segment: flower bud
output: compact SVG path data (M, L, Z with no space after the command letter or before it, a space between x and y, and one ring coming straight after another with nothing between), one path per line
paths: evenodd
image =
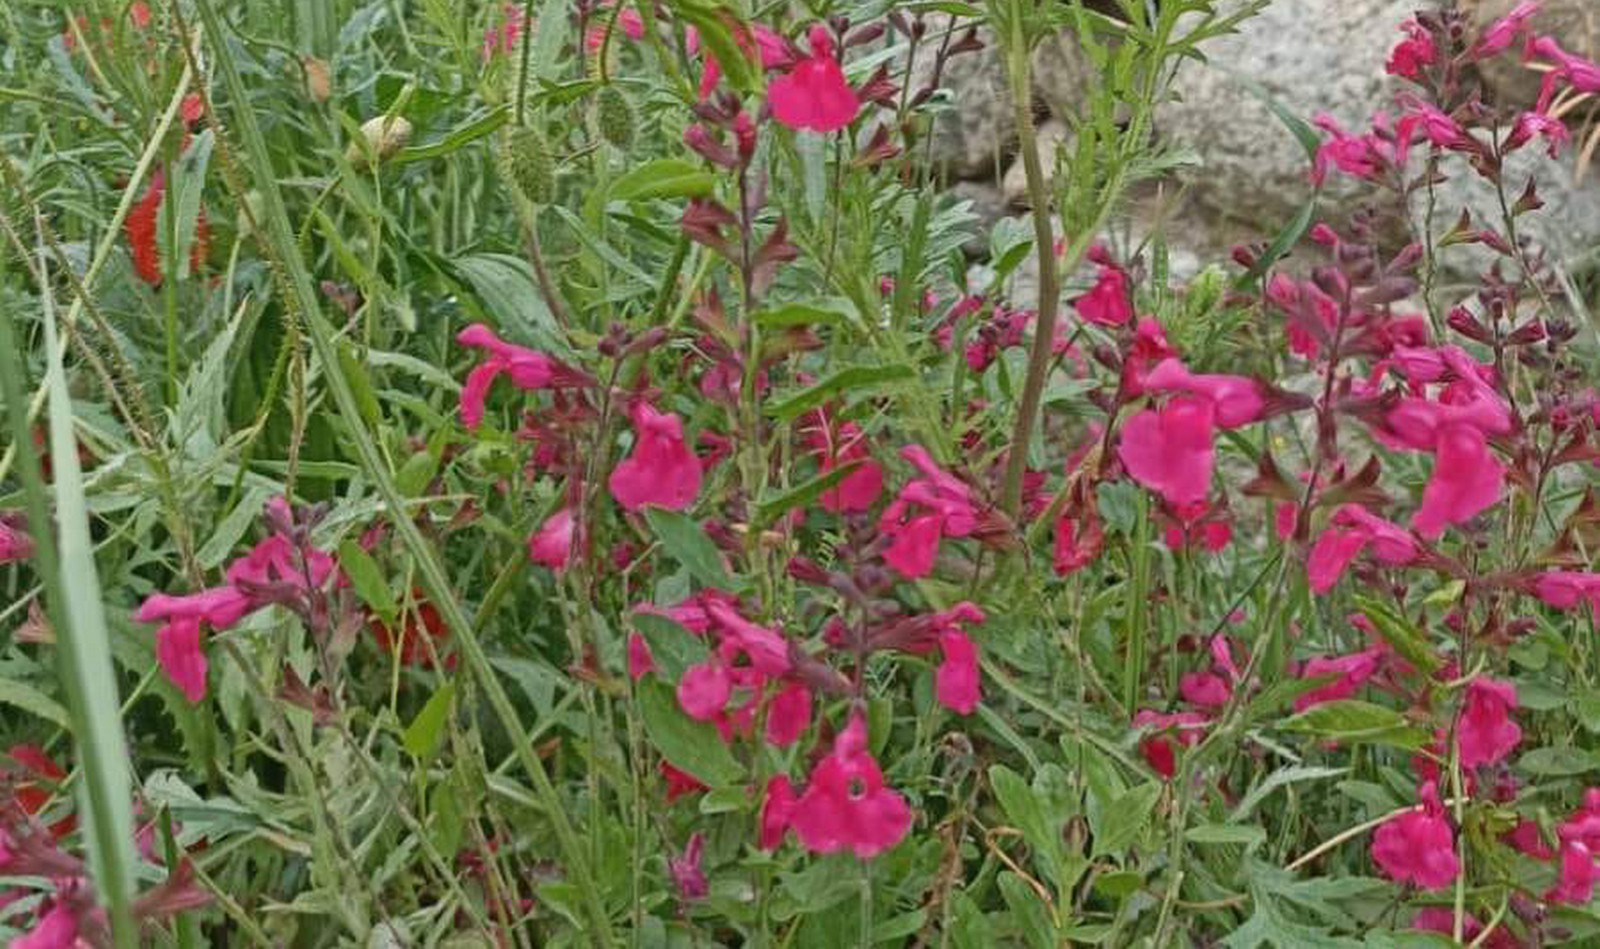
M365 143L352 141L347 149L346 159L359 168L367 168L369 159L375 159L377 163L382 163L404 148L412 136L414 126L402 116L390 116L380 116L369 120L359 128Z
M595 99L596 121L599 133L604 140L619 148L628 148L633 144L636 118L632 108L625 95L614 86L608 85L600 89Z
M553 199L555 191L554 167L547 147L539 133L532 129L524 127L516 130L504 140L503 161L511 181L520 194L532 204L547 204Z

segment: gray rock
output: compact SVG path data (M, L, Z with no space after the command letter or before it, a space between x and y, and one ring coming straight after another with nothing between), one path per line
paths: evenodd
M993 36L985 29L978 34L986 46L981 50L947 57L938 85L948 93L948 100L936 112L932 128L931 157L949 176L960 179L997 178L1015 147L1015 124L1002 55ZM926 17L927 30L913 58L906 81L913 94L933 83L938 51L946 34L954 28L958 39L969 21L944 14L931 14Z
M1071 133L1064 123L1056 119L1051 119L1038 126L1035 132L1035 144L1047 186L1053 183L1056 166L1057 147L1071 140ZM1028 186L1024 161L1020 152L1012 161L1001 182L1001 190L1006 204L1023 207L1031 206L1028 196Z
M1196 151L1204 163L1181 174L1199 202L1218 213L1268 229L1279 226L1311 197L1310 162L1301 143L1249 87L1252 83L1294 115L1307 121L1325 111L1350 128L1366 127L1376 110L1393 107L1389 99L1395 87L1383 68L1399 26L1423 0L1275 0L1232 35L1215 38L1202 46L1207 62L1188 61L1181 67L1174 89L1180 99L1159 105L1155 120L1158 133L1167 141Z
M963 251L969 258L981 257L989 251L989 233L996 222L1007 214L1007 205L999 187L987 182L975 181L963 181L956 184L949 190L957 200L970 202L970 211L978 218L976 234L961 246Z
M1046 105L1052 115L1062 118L1070 118L1076 111L1085 90L1097 80L1093 68L1082 50L1076 35L1072 30L1065 30L1054 37L1043 40L1033 53L1030 67L1034 97Z
M1541 10L1530 22L1535 32L1553 36L1569 51L1593 60L1600 57L1600 4L1592 0L1544 0ZM1515 46L1500 56L1479 64L1479 69L1489 90L1499 103L1521 108L1532 104L1538 96L1542 75L1521 63L1520 46ZM1485 28L1514 9L1520 0L1458 0L1458 5L1477 29Z

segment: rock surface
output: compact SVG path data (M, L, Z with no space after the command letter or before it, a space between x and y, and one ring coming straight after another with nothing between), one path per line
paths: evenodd
M1174 88L1181 98L1158 106L1155 127L1166 140L1198 152L1203 164L1182 174L1200 204L1215 212L1266 228L1275 228L1302 206L1312 193L1306 150L1252 88L1275 100L1290 113L1307 121L1325 111L1348 127L1365 127L1376 110L1393 107L1389 99L1395 87L1383 68L1402 22L1414 12L1419 0L1275 0L1233 35L1215 38L1202 46L1207 62L1188 62L1181 68Z

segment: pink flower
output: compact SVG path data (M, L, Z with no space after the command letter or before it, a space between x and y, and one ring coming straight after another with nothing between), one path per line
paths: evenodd
M791 682L774 696L767 713L766 726L766 740L775 747L787 747L799 739L810 725L813 703L811 690L799 682Z
M1193 672L1184 674L1180 680L1179 692L1184 700L1197 707L1210 710L1223 708L1231 698L1233 689L1227 679L1213 672Z
M545 521L529 540L528 553L530 561L544 566L558 573L565 570L571 559L575 525L574 509L566 506Z
M1213 432L1214 409L1211 400L1182 395L1169 401L1159 409L1146 409L1124 422L1117 454L1130 475L1141 484L1160 495L1172 506L1183 507L1204 502L1210 489L1214 461Z
M201 625L197 619L180 617L172 620L158 630L156 636L156 652L158 661L169 680L173 682L191 703L198 703L205 694L208 668L207 661L201 642Z
M780 845L791 824L798 801L789 777L779 774L770 779L767 785L760 815L758 846L764 850L772 850Z
M704 845L703 835L697 832L691 836L682 854L670 857L668 861L669 871L674 881L680 901L689 902L704 899L709 893L709 885L701 865Z
M978 526L978 515L970 487L938 466L920 445L907 445L901 451L901 456L920 471L924 477L909 481L879 517L879 531L890 540L882 555L886 563L906 578L922 577L931 573L938 551L939 542L945 536L966 537Z
M1499 501L1503 491L1506 469L1493 458L1482 430L1471 426L1454 425L1440 432L1435 453L1434 471L1423 493L1422 503L1413 519L1413 527L1423 538L1432 539L1441 535L1447 525L1465 523Z
M27 559L33 555L34 547L32 539L18 527L12 526L4 517L0 517L0 564Z
M1502 841L1524 855L1543 861L1553 858L1557 853L1543 839L1538 822L1522 818L1513 830L1501 836Z
M1562 844L1560 852L1561 864L1557 883L1543 897L1548 901L1577 905L1585 905L1592 899L1595 884L1600 875L1596 870L1594 858L1588 847L1578 841L1567 841Z
M1523 0L1509 14L1492 24L1484 33L1472 50L1472 58L1479 59L1495 56L1509 48L1517 38L1528 31L1527 21L1541 9L1540 0Z
M1093 563L1098 557L1104 545L1104 533L1102 524L1096 512L1091 508L1087 508L1079 517L1068 513L1057 520L1054 531L1053 568L1058 575L1067 576Z
M688 667L677 686L676 692L680 707L690 718L704 722L713 721L722 714L732 694L732 680L728 667L719 661L713 660Z
M977 649L967 634L952 625L939 634L939 647L943 658L936 674L936 697L941 704L962 715L972 714L980 700L979 665Z
M462 391L460 411L463 424L470 430L474 430L482 423L487 395L495 380L502 374L508 375L515 386L524 390L589 387L595 383L587 374L569 367L549 355L502 341L486 324L472 324L457 335L457 342L462 346L483 350L488 356L468 376Z
M1593 853L1600 848L1600 789L1590 788L1585 793L1583 803L1579 810L1557 828L1558 838L1563 841L1575 841L1582 844Z
M1360 553L1370 548L1375 558L1384 564L1399 565L1410 563L1420 555L1420 549L1409 533L1398 525L1370 513L1363 505L1346 503L1335 512L1327 529L1318 538L1309 555L1307 565L1310 587L1313 593L1322 594L1332 589L1349 565Z
M1336 676L1333 681L1301 695L1294 702L1295 711L1300 712L1324 702L1347 699L1376 674L1383 654L1375 648L1340 657L1317 657L1307 661L1298 676L1303 680L1319 679L1328 676Z
M612 4L605 4L600 7L597 18L598 22L585 33L585 49L592 55L598 53L605 43L611 17L609 9ZM645 26L641 15L634 9L626 8L616 13L616 25L629 40L637 42L645 37Z
M1146 392L1170 392L1187 393L1210 401L1214 409L1213 416L1216 425L1223 429L1234 429L1258 420L1262 417L1266 404L1257 381L1247 377L1217 374L1193 374L1179 359L1169 358L1159 363L1143 380Z
M1481 945L1489 949L1521 949L1521 943L1502 926L1495 929L1486 942L1478 943L1478 938L1483 934L1483 924L1471 914L1466 914L1463 918L1462 937L1473 945ZM1413 920L1412 926L1413 930L1436 933L1453 938L1455 922L1454 909L1447 907L1435 906L1421 909Z
M1365 180L1376 180L1389 170L1403 168L1406 162L1416 121L1403 120L1391 128L1389 116L1380 112L1374 119L1373 130L1363 135L1354 135L1344 129L1328 114L1314 116L1314 124L1331 135L1320 145L1313 159L1312 180L1318 184L1323 183L1330 168L1336 168L1346 174Z
M1517 707L1516 689L1512 683L1478 677L1468 684L1456 731L1461 767L1469 769L1494 764L1507 756L1520 743L1521 731L1509 714Z
M1386 73L1417 81L1420 77L1422 70L1436 61L1437 53L1431 34L1414 19L1408 19L1400 27L1408 36L1394 48L1386 65Z
M774 119L793 129L827 133L843 129L854 120L860 109L860 101L846 81L841 67L834 55L832 40L825 25L817 24L809 30L810 56L799 59L787 74L775 78L768 84L768 100Z
M1372 858L1389 878L1402 883L1410 883L1427 890L1441 889L1452 883L1460 872L1460 863L1454 849L1453 831L1445 818L1435 785L1430 780L1420 790L1422 808L1393 817L1376 830L1371 848Z
M819 410L815 415L815 423L807 428L806 437L809 446L819 459L820 474L827 474L842 464L856 463L857 467L821 496L823 509L834 513L859 512L869 510L883 492L884 470L871 456L865 433L857 423L847 422L835 426L825 413Z
M645 675L656 670L651 650L647 642L641 634L635 632L630 635L627 646L627 670L631 679L637 681Z
M613 496L626 511L636 512L649 504L674 511L682 511L693 503L701 487L702 470L699 460L685 442L681 421L675 414L659 412L646 402L638 400L630 409L635 437L631 455L615 467L607 482Z
M1097 281L1092 289L1072 302L1081 318L1090 323L1102 326L1122 326L1134 317L1128 278L1124 271L1114 265L1099 265L1097 273Z
M912 811L900 795L885 786L880 768L867 749L867 732L864 718L857 713L836 739L833 751L813 769L805 790L794 805L789 822L801 844L814 853L831 853L847 850L866 860L893 847L908 833L912 822Z
M502 12L502 21L498 27L492 26L485 30L481 50L481 57L486 63L498 55L509 55L514 49L518 39L523 31L524 21L521 7L515 3L505 3Z
M1600 574L1572 571L1547 571L1536 576L1531 582L1531 593L1547 605L1563 610L1571 610L1581 602L1587 602L1597 622L1600 622Z
M1212 722L1209 717L1199 712L1182 712L1165 714L1146 709L1138 711L1131 723L1135 729L1149 728L1153 732L1141 741L1140 750L1147 763L1164 778L1170 779L1176 775L1176 750L1171 742L1175 739L1182 747L1191 747L1200 741L1206 727Z
M57 900L41 917L36 926L28 933L10 942L12 949L71 949L82 944L76 917L65 901Z
M230 585L210 589L186 596L153 595L142 604L135 617L142 623L163 623L156 635L156 652L158 661L166 675L191 703L197 703L205 695L208 665L201 641L202 623L219 630L230 628L255 607L250 598Z
M1537 137L1546 141L1548 157L1557 158L1562 147L1570 138L1570 132L1562 119L1536 111L1527 111L1519 115L1505 144L1505 151L1510 152L1520 148Z

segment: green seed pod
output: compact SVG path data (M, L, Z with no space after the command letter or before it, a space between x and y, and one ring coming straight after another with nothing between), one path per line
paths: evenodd
M524 127L514 131L506 138L503 148L503 162L509 178L525 199L534 204L548 204L553 200L555 193L554 165L547 144L536 130Z
M635 114L625 95L614 86L606 85L598 91L595 103L598 131L606 141L619 148L626 148L632 145L634 137Z

